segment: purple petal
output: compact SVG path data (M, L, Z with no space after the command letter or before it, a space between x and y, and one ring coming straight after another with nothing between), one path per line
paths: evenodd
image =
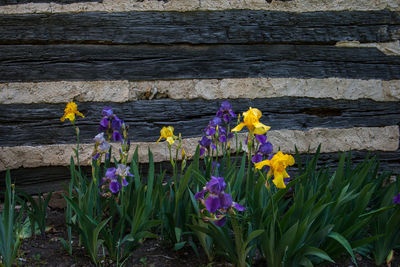
M220 203L220 204L223 209L227 209L231 207L232 205L232 198L230 194L223 192L219 195Z
M223 177L217 177L211 176L211 180L210 181L206 183L206 187L209 192L214 194L219 195L225 189L226 185L226 184Z
M195 198L196 200L203 199L204 199L204 197L206 190L202 190L200 191L195 194Z
M216 127L216 126L221 124L221 122L222 122L220 118L216 117L213 117L215 118L211 121L210 121L209 125Z
M116 172L116 168L112 167L113 168L108 168L106 171L105 177L106 177L110 179L116 179L117 177Z
M103 116L111 116L113 115L113 111L111 107L105 106L107 107L104 107L102 112Z
M222 111L221 109L217 111L216 116L217 117L222 118L223 114L224 116L223 109Z
M220 207L220 201L218 196L212 194L211 193L205 201L205 205L207 209L210 213L215 213Z
M256 154L252 157L252 163L257 163L262 161L263 159L262 155L258 153Z
M269 154L273 152L273 145L269 142L267 142L263 144L259 147L259 152L265 155Z
M107 117L103 117L101 121L100 122L100 127L106 129L108 129L109 123L109 119Z
M211 143L211 139L210 139L205 136L203 136L201 140L199 142L200 145L204 147L208 147Z
M211 148L215 150L217 149L216 145L215 144L211 144Z
M396 204L400 204L400 193L393 198L393 203Z
M110 147L110 144L105 141L98 147L101 152L105 152L109 151Z
M121 135L118 131L114 131L112 135L113 140L116 141L120 141L122 140L122 136Z
M228 102L230 101L225 101L221 103L221 109L226 110L230 110L232 107L230 103Z
M267 139L267 136L265 135L258 135L256 134L255 136L258 141L262 144L266 144L265 143Z
M97 160L100 156L99 152L98 154L97 152L92 158L93 160Z
M208 126L205 130L205 131L208 136L211 136L215 134L216 133L216 129L213 127Z
M226 222L226 217L223 217L223 218L212 222L217 226L221 226L220 227L224 225Z
M231 118L229 114L224 114L222 118L223 118L224 122L228 122L232 119Z
M114 193L114 194L119 192L121 188L121 186L117 180L112 180L110 183L109 188L112 193Z
M94 137L93 141L98 144L100 144L104 142L105 141L104 137L104 133L103 132L98 134Z
M115 114L112 120L111 127L114 130L119 131L121 127L121 121Z
M232 132L227 135L228 139L231 139L234 135L234 133Z
M227 137L224 135L220 135L222 136L218 136L220 137L218 138L221 143L223 143L227 142Z
M233 206L237 211L243 211L247 209L246 207L242 206L239 204L235 202L234 201Z
M231 108L229 111L230 116L234 118L236 117L236 115Z
M122 186L124 186L124 187L128 185L130 183L127 182L125 178L122 178L121 182L122 180Z
M205 149L206 148L202 147L200 149L200 156L204 155L205 151Z

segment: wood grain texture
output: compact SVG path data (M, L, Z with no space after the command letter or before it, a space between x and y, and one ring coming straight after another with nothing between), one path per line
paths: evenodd
M357 11L325 12L313 12L303 13L268 11L232 10L207 12L202 11L188 12L122 12L116 13L98 12L48 14L0 15L0 44L54 43L123 44L246 44L257 43L316 44L333 44L339 41L356 40L362 42L387 42L400 39L400 15L396 12L386 10L361 12ZM62 2L75 0L58 0Z
M276 130L285 129L304 130L318 127L327 128L378 127L392 125L400 125L400 102L377 102L369 100L349 101L341 100L281 97L249 100L245 99L236 99L230 101L236 113L245 111L250 107L258 107L263 113L262 121ZM186 138L201 136L203 130L216 113L222 100L181 100L159 99L157 100L145 100L123 103L78 103L78 108L87 117L84 119L78 118L77 124L80 128L82 143L91 143L93 137L97 134L98 124L101 118L101 111L104 106L111 106L118 117L124 119L130 128L129 132L131 141L157 141L162 126L171 125ZM69 122L60 123L60 118L63 114L65 104L5 104L0 106L0 143L7 146L57 144L74 143L74 131Z
M9 5L25 4L30 3L48 3L65 4L69 4L83 2L97 2L101 3L103 1L101 0L0 0L0 6ZM1 22L0 24L1 26Z
M69 184L70 172L68 167L62 166L53 166L52 167L20 168L11 170L12 181L17 185L17 187L30 193L47 192L61 190L65 188L64 186ZM386 171L397 175L400 174L400 150L393 152L383 152L353 151L351 155L353 164L358 163L365 159L367 155L371 156L377 156L380 162L380 172ZM338 160L340 153L322 153L319 158L318 167L326 166L333 169L337 167ZM157 173L161 169L167 171L167 176L171 175L171 167L169 162L156 163L155 169ZM294 177L299 173L295 165L287 169L291 176ZM0 187L4 188L5 175L5 171L0 172ZM139 166L142 174L147 174L148 164L139 164ZM86 166L86 167L81 168L89 178L91 174L91 168ZM312 157L312 155L305 154L301 155L303 162Z
M347 78L392 80L400 78L400 57L385 55L374 48L345 48L330 46L306 45L202 45L198 46L176 45L171 46L159 45L18 45L2 45L0 51L0 82L46 81L69 80L143 80L176 79L207 78L245 78L258 77L281 78L326 78L330 77Z

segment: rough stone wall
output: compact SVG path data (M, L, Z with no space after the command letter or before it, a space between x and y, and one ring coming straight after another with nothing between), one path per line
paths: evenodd
M82 130L96 128L103 105L120 106L119 113L135 131L131 133L132 142L139 147L140 161L146 162L147 147L151 148L158 163L167 160L166 144L154 144L161 126L172 124L178 132L186 133L184 144L185 150L193 154L201 132L188 132L184 127L207 124L223 99L229 99L238 105L234 109L239 114L247 104L257 103L264 113L263 122L274 125L269 136L274 145L289 153L293 153L295 144L301 153L312 153L321 142L323 154L356 149L361 157L369 152L378 153L383 160L383 167L400 173L399 127L400 123L400 3L396 0L326 0L267 1L263 0L171 0L167 1L149 0L140 1L104 0L83 2L79 0L0 0L0 151L0 171L3 178L6 168L11 168L18 177L13 177L26 186L50 182L42 178L43 170L68 165L75 139L67 124L59 122L65 102L76 101L88 119L77 121ZM81 147L81 162L88 165L91 146L90 130ZM68 177L68 171L53 178L59 182Z

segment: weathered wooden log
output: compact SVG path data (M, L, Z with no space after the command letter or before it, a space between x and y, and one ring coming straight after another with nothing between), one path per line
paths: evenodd
M265 43L308 44L334 44L339 41L355 40L361 42L386 42L397 40L400 29L400 15L396 12L386 10L361 12L357 11L325 12L311 12L303 13L268 11L231 10L208 12L201 11L195 12L121 12L117 13L97 12L49 14L0 15L0 44L40 44L52 43L125 44L243 44ZM32 0L0 0L8 2L27 2ZM78 2L75 0L58 0L59 3L70 2ZM36 2L49 0L34 0Z
M11 170L12 181L17 185L17 187L29 193L47 192L65 189L64 188L68 185L70 177L70 172L68 167L58 166L52 166L50 167L22 168ZM380 162L379 172L391 172L396 175L400 174L400 150L394 152L379 152L357 151L352 151L352 163L355 164L364 160L367 155L373 156L377 156ZM324 153L319 155L318 168L323 167L329 167L333 169L337 167L338 160L340 153ZM155 169L157 174L162 170L167 170L167 176L171 174L171 167L169 162L156 163ZM291 176L295 177L298 173L296 166L292 166L288 170ZM148 164L140 164L140 172L146 175L148 169ZM5 172L0 172L0 187L4 188ZM303 163L314 155L311 154L303 154L301 156ZM83 167L82 170L86 173L87 177L91 177L91 172L90 167ZM146 176L141 179L146 180Z
M293 129L304 130L317 127L328 128L376 127L400 124L400 102L377 102L369 100L360 100L356 101L324 99L281 97L282 98L248 99L235 99L229 100L235 112L240 113L245 111L250 107L258 107L263 113L262 121L276 130L283 129ZM101 112L104 106L111 106L116 114L125 121L130 128L129 133L132 141L154 141L158 139L161 126L171 125L186 138L191 137L201 136L203 130L214 116L219 107L222 100L182 100L158 99L156 100L145 100L122 103L78 103L78 108L87 117L83 119L77 119L77 124L80 128L82 142L92 142L92 138L98 133L98 124L102 116ZM63 114L65 104L2 104L0 108L0 143L4 146L54 144L75 143L74 131L70 124L61 122L60 118Z
M78 80L141 80L203 78L279 77L308 78L322 78L333 77L390 80L400 78L400 57L386 55L374 48L348 48L329 46L307 45L205 45L197 46L177 45L171 46L157 45L17 45L3 45L0 50L0 82L37 81Z

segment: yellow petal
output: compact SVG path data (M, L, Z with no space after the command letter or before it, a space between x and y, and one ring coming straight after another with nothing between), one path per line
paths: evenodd
M169 144L172 145L175 141L174 142L174 138L171 137L167 137L167 139L166 139Z
M262 169L262 167L267 166L265 165L270 166L270 160L267 159L267 160L262 161L254 164L256 169Z
M294 165L295 161L293 156L291 155L286 155L288 156L286 162L288 166L290 166Z
M271 127L269 126L267 126L259 122L255 123L253 125L255 128L254 133L260 135L262 135L266 133Z
M156 143L159 143L161 141L162 137L161 135L160 137L157 141Z
M66 113L66 118L70 120L71 122L75 121L75 114L73 113L68 113L67 115Z
M236 126L236 127L231 130L231 132L239 131L243 130L242 129L245 125L245 123L240 123L240 124Z
M82 117L83 119L85 117L81 112L77 111L76 110L76 115L78 115Z
M276 186L276 187L281 189L286 188L286 187L285 183L284 185L283 174L279 172L275 172L274 174L274 178L273 181Z

